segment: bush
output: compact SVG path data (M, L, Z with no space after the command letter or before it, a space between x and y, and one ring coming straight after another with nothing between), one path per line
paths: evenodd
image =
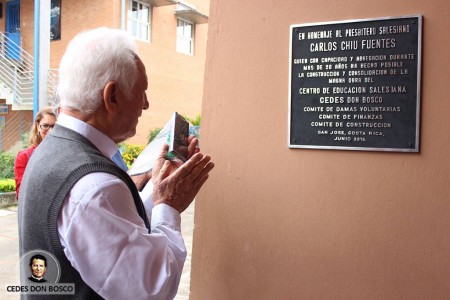
M15 191L15 180L13 179L0 179L0 192L11 192Z
M15 157L14 155L3 152L0 155L0 178L14 178L14 165Z
M185 120L186 120L194 126L200 126L201 121L201 117L198 113L198 115L196 115L195 119L192 119L186 116L183 116Z
M144 149L144 146L136 145L130 145L124 143L120 145L122 157L129 168L130 168L134 161Z

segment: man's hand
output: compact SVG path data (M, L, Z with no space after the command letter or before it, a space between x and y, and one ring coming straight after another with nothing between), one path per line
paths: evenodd
M132 175L131 178L135 184L139 192L140 191L141 191L152 177L152 171L150 171L145 173L137 175ZM188 158L192 157L192 155L198 152L199 152L198 143L198 139L193 135L191 135L187 138ZM176 170L182 163L183 162L175 161L171 161L174 167L173 170ZM160 169L163 166L158 166L155 164L154 168L158 168L157 172L159 173Z
M200 152L200 148L198 146L198 139L193 135L191 135L184 141L188 143L187 150L187 159L191 158L194 154ZM183 163L184 162L178 159L173 159L175 160L170 160L170 162L172 166L172 171L174 171L180 167ZM153 167L153 173L159 173L160 169L162 166L162 164L157 165L156 161ZM160 155L157 159L157 162L161 157ZM166 156L167 154L167 149L165 152Z
M213 169L214 165L209 155L204 155L200 153L195 153L195 146L192 150L193 155L182 165L175 169L177 166L172 165L171 162L165 159L169 147L165 145L159 157L156 161L153 169L152 178L154 184L153 197L154 205L161 204L166 204L174 208L180 213L186 209L194 199L198 192L209 176L209 172Z
M193 155L194 154L200 151L200 150L198 147L198 140L194 135L190 135L188 138L188 159L192 157Z

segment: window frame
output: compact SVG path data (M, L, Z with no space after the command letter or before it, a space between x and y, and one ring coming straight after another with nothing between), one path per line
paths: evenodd
M142 1L136 0L128 0L127 21L127 31L136 39L145 42L151 42L152 35L151 34L152 7L152 5L148 3ZM147 22L140 20L140 10L143 8L139 6L141 5L148 8L148 18ZM133 2L137 3L137 18L134 18L132 15ZM147 39L143 38L142 37L141 26L147 27ZM135 24L136 28L136 33L132 33L133 23Z
M183 18L177 17L176 32L176 51L179 53L185 54L187 55L194 56L195 42L195 23L187 20ZM186 24L189 24L192 28L190 37L188 37L184 34L185 30ZM179 35L179 22L183 22L183 35ZM183 43L189 43L189 49L187 53L184 49L188 47ZM183 44L180 45L181 41Z

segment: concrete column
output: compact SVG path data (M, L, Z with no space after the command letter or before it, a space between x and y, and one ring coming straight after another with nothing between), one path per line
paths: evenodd
M39 68L38 72L39 84L39 109L40 109L48 105L49 100L48 97L48 77L50 62L50 0L40 0L40 20L39 41L40 39L39 48Z

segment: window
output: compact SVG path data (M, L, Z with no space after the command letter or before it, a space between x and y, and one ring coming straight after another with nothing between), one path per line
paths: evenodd
M128 8L128 24L127 28L131 35L138 39L146 41L150 41L150 14L151 10L149 5L139 1L130 0Z
M51 41L56 40L60 40L61 38L61 0L51 0L50 23L50 39Z
M177 52L184 53L189 55L193 55L194 41L194 24L191 23L181 19L177 19L177 41L176 48Z

